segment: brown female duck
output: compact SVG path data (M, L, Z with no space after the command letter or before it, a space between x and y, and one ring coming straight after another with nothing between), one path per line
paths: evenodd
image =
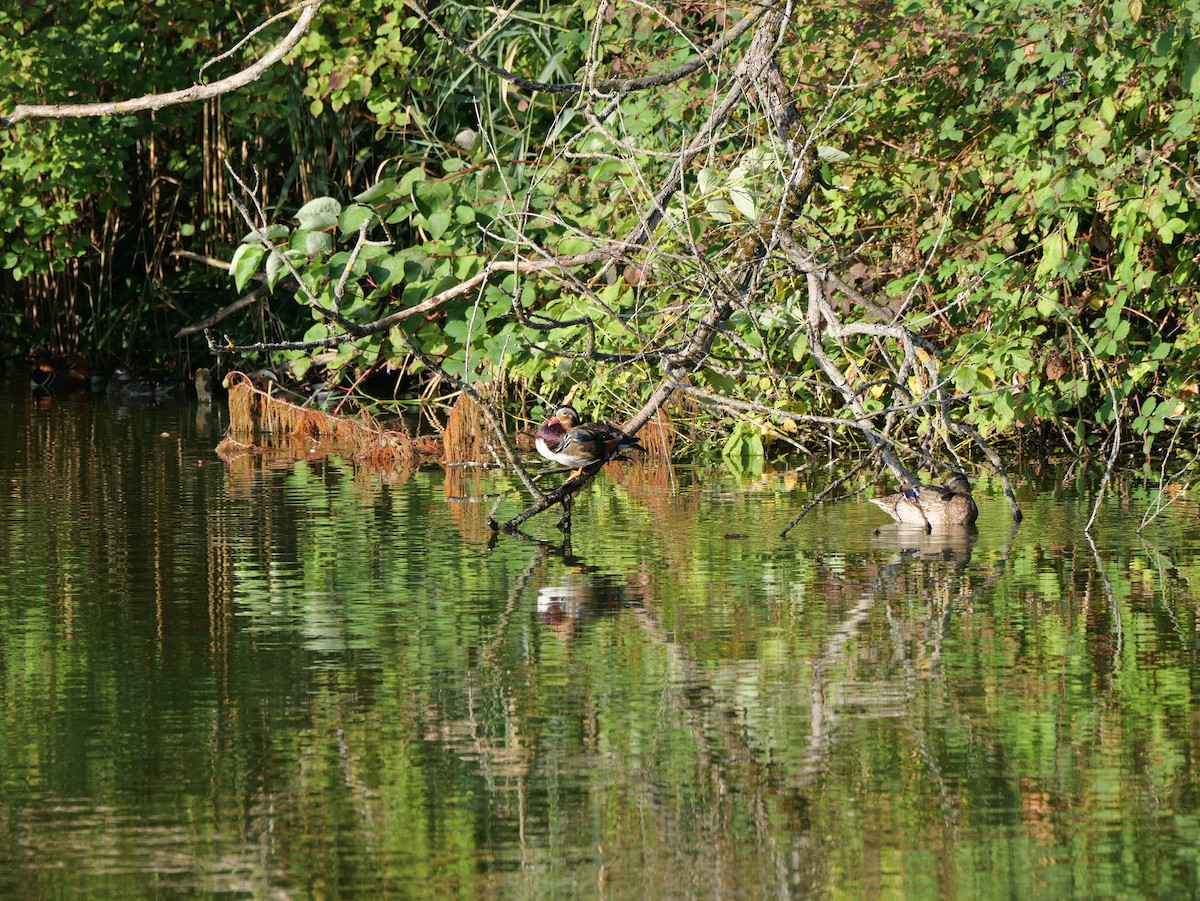
M975 523L978 516L978 509L972 497L970 484L964 473L957 472L950 474L945 486L918 485L905 488L898 493L871 501L890 515L896 522L933 527L968 525Z

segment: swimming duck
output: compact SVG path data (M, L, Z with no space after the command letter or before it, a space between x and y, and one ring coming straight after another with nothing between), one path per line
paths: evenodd
M598 463L624 459L621 455L623 451L642 448L637 438L629 436L619 429L605 423L590 423L580 424L578 413L568 404L556 408L552 417L536 431L535 444L537 451L547 459L575 469L570 477L574 478L580 475L586 467Z
M155 401L164 399L174 394L175 386L173 382L148 376L138 376L126 367L120 366L115 369L106 389L106 397L111 401L118 403L127 403L135 401Z
M29 353L27 358L32 365L30 378L32 388L42 392L69 391L90 388L91 382L90 370L84 357L77 353L69 353L54 357L45 349L35 349Z
M978 509L972 497L970 484L963 472L950 473L945 486L916 485L905 488L898 493L879 499L869 499L890 515L896 522L926 526L970 525L977 521Z

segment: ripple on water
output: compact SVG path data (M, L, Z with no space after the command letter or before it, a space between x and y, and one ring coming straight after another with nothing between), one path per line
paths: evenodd
M296 464L204 465L214 443L187 408L114 412L90 402L25 411L18 428L0 433L6 492L1 500L0 695L0 894L25 895L448 896L762 897L767 895L1194 896L1195 785L1197 525L1186 498L1136 539L1150 489L1125 479L1102 505L1095 552L1081 535L1095 499L1096 473L1049 471L1016 480L1027 519L1016 531L996 482L979 477L980 527L962 536L898 529L860 495L812 509L784 539L780 534L828 477L801 471L745 477L697 467L613 466L578 498L569 541L546 516L527 522L524 536L493 536L485 521L495 497L516 484L500 473L420 471L406 481L380 479L333 458ZM501 517L521 509L516 492L502 500Z

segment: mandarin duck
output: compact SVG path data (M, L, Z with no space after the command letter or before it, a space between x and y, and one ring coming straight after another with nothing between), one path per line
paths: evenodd
M916 485L905 488L898 493L883 498L869 499L900 523L941 527L974 524L978 516L978 509L972 497L970 483L962 472L951 473L945 486Z
M590 423L580 424L578 413L568 404L556 408L552 417L536 431L535 444L537 450L543 457L565 466L576 468L569 478L578 477L586 467L598 463L624 459L621 455L623 451L642 448L637 438L629 436L619 429L605 423Z
M31 376L31 387L37 391L49 393L57 391L70 391L90 388L91 378L89 367L83 356L77 353L69 353L59 356L52 356L47 350L37 349L30 352L27 358L32 365Z

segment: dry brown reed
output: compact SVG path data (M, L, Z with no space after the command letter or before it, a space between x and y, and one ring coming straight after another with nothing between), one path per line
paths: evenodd
M369 414L361 412L355 417L334 416L313 408L296 404L271 392L261 390L245 373L233 372L226 377L229 399L230 423L225 438L218 447L218 453L236 455L261 452L266 449L292 452L295 459L310 458L316 453L343 452L351 454L356 462L379 468L414 467L420 458L417 447L402 424L399 430L385 429Z
M647 455L671 459L677 438L677 434L674 424L666 410L666 404L658 409L654 415L637 435Z
M497 459L489 440L490 430L477 403L466 392L462 392L452 409L443 434L443 462L447 464L462 463L491 463Z

